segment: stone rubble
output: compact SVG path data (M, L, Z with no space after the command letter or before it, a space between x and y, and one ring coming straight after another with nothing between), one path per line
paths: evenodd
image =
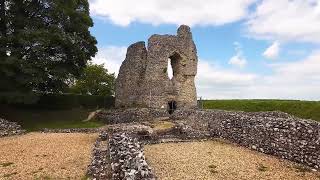
M205 139L210 138L210 133L208 131L198 130L200 129L195 129L191 126L185 121L179 121L181 122L177 122L176 128L175 132L177 132L175 136L183 139Z
M20 128L22 127L15 122L8 121L4 119L0 118L0 137L16 135L18 135L22 134L26 132L26 131Z
M150 121L156 118L160 117L164 117L168 116L168 113L166 109L160 109L140 108L130 108L128 109L116 109L104 110L98 113L97 114L96 116L98 120L101 120L107 124L113 124L126 123L139 122Z
M110 179L112 175L109 173L111 173L109 155L108 140L108 136L106 132L101 132L98 139L96 141L94 145L93 151L91 164L88 166L88 170L87 174L94 180L99 180Z
M109 125L108 127L108 131L112 133L117 133L126 132L133 136L141 138L143 137L147 137L151 138L152 135L154 131L153 130L150 126L138 123L127 123L123 124L119 124Z
M101 132L102 129L100 128L76 128L60 129L51 129L45 128L41 130L41 132L46 133L97 133Z
M155 179L150 168L146 163L143 154L143 148L141 143L147 144L184 141L203 140L214 138L220 138L249 148L257 151L293 161L311 167L316 170L320 169L320 123L315 121L301 119L285 113L279 112L243 112L215 110L178 109L171 116L162 109L140 109L135 108L131 109L103 111L100 114L102 119L108 117L109 124L107 130L110 139L109 144L110 156L114 179ZM160 134L153 130L152 123L156 119L175 122L175 125L170 130ZM133 121L124 121L127 118ZM113 116L112 112L117 112Z
M110 150L111 164L113 175L113 179L118 180L122 179L129 180L138 180L142 179L147 180L151 180L156 179L151 169L146 162L143 150L142 144L138 140L138 139L133 137L126 133L116 133L112 135L112 136L109 142Z
M110 128L114 130L101 131L99 137L95 143L93 150L93 155L91 163L88 167L88 175L94 180L114 179L115 180L140 180L142 179L147 180L151 180L156 179L151 169L148 165L145 159L144 155L142 142L139 139L139 132L144 128L132 129L138 126L132 126L129 128L125 128L121 129L121 127L114 126Z

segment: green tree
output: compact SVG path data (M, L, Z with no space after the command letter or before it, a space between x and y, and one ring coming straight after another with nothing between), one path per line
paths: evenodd
M71 92L79 94L85 94L96 95L109 96L114 95L115 76L113 72L113 74L108 73L108 70L103 67L103 63L102 65L97 65L91 64L86 67L83 74L80 78L75 81L75 85L71 87Z
M93 22L89 15L89 5L87 0L0 0L0 63L0 92L16 91L23 92L63 92L68 86L68 80L80 77L89 60L94 56L97 51L96 45L97 41L90 33L89 28L93 26Z

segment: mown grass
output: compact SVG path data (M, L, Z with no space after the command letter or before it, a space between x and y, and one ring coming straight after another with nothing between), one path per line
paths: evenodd
M320 122L320 101L309 101L289 100L203 100L203 107L206 109L213 109L232 110L249 112L270 111L280 111L285 112L298 117L306 119L312 119Z
M0 106L0 117L11 121L15 121L19 123L22 127L24 129L28 131L38 131L44 128L55 129L59 128L63 129L68 128L94 128L102 126L103 124L102 122L94 120L85 122L82 121L87 118L89 114L94 109L86 109L82 108L70 109L59 110L47 109L35 109L29 108L31 109L18 108L14 107Z

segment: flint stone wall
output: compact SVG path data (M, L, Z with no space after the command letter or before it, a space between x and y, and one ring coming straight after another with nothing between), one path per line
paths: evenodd
M126 133L116 133L111 136L109 143L110 150L111 166L113 174L111 179L124 179L131 180L138 179L151 180L155 180L155 177L151 169L145 160L144 151L142 143L138 141L138 139L133 137Z
M159 109L139 108L131 108L127 109L119 109L105 110L98 113L97 112L96 118L108 124L131 123L134 122L141 122L154 120L156 118L160 118L162 117L169 118L169 115L166 109Z
M310 120L299 119L285 113L277 112L262 112L254 113L207 110L201 111L199 110L177 110L172 117L174 119L185 119L191 127L199 131L210 133L210 137L215 137L222 138L264 153L273 155L310 166L319 169L320 167L320 123Z
M41 130L41 132L46 133L89 133L87 134L92 133L97 133L101 132L102 129L100 128L76 128L60 129L51 129L45 128Z
M108 138L109 138L107 132L103 131L101 131L98 138L95 143L92 152L92 159L90 165L89 164L87 174L94 180L112 179L111 167L110 164L111 163L109 158L110 152L109 154Z

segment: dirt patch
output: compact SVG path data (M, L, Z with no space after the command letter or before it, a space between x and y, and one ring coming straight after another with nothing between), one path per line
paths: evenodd
M220 141L207 141L203 142L172 143L149 145L145 146L145 153L147 161L154 170L156 176L160 179L172 179L176 180L181 179L185 180L190 179L206 179L210 180L219 179L229 179L233 180L246 179L263 179L268 180L273 179L286 179L297 180L306 179L311 180L313 179L318 180L320 177L320 173L309 170L305 171L301 171L296 164L288 161L282 160L238 146Z
M168 121L154 121L153 123L152 121L152 126L154 131L165 131L170 129L174 127L176 125L172 122Z
M30 133L25 135L3 138L0 139L0 179L80 179L85 177L88 165L90 164L91 152L94 143L98 135L96 134L82 134L78 133L70 134L56 133L58 134Z

